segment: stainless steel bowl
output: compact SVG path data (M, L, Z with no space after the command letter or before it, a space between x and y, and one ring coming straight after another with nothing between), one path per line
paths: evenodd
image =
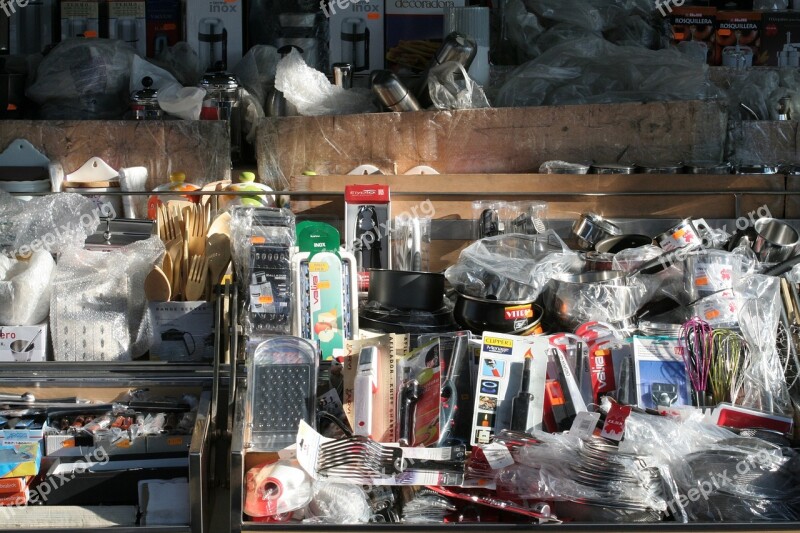
M753 244L752 248L759 260L765 263L776 263L784 261L793 255L797 247L798 241L800 237L795 229L784 222L776 219L768 218L760 218L753 224L756 232L756 238Z
M593 249L596 243L606 238L623 234L622 230L616 225L605 219L601 216L591 212L582 214L577 221L573 224L572 233L578 238L578 242L581 247L587 249Z

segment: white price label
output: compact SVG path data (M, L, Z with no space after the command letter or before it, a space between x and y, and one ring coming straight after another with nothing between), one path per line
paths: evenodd
M481 448L490 466L494 470L498 470L510 465L515 464L511 454L505 446L495 442Z
M600 418L600 414L583 411L577 414L569 431L570 435L574 435L583 440L586 440L592 437L593 433Z

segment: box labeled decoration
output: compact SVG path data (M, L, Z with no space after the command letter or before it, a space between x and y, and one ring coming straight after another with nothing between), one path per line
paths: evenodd
M714 45L714 33L717 11L715 7L674 6L669 16L669 22L671 38L671 43L676 46L686 42L692 42L699 49L704 51L707 62L711 63L713 59Z
M67 0L61 2L60 9L61 41L77 37L99 37L99 19L100 5L98 1L73 1Z
M173 46L182 39L181 24L181 5L180 0L147 0L145 13L146 21L146 44L145 48L147 57L156 57L168 47Z
M636 405L641 408L657 409L692 405L691 388L682 354L685 348L680 345L679 339L670 337L653 337L633 336L634 373L636 386Z
M788 67L800 67L800 12L780 11L782 12L763 12L762 17L761 54L764 59L763 64L771 66Z
M496 432L502 429L519 429L524 432L534 428L540 429L542 423L549 337L524 337L488 332L484 332L478 371L478 382L475 393L475 403L471 436L470 441L472 445L487 444Z
M15 478L38 475L42 456L40 442L32 442L12 445L0 445L0 478Z
M385 44L387 67L420 71L426 68L443 40L444 34L444 8L465 6L465 0L455 0L424 2L408 0L386 0Z
M371 0L346 3L342 10L334 0L329 3L322 9L329 13L329 55L330 64L339 63L348 63L352 65L354 73L367 73L373 70L384 68L384 16L385 4L383 0Z
M150 358L167 361L200 361L213 359L214 349L213 316L211 305L207 301L171 302L150 302L150 308L155 338L154 344L150 348Z
M29 326L0 326L0 362L40 362L46 360L48 340L48 324Z
M203 72L210 70L231 70L243 55L243 0L186 0L186 25L185 32L187 42L198 52L199 66Z
M123 41L129 45L143 58L146 54L146 0L108 0L108 34L109 38Z

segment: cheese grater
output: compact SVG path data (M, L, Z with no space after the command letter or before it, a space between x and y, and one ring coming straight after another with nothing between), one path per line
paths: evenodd
M249 360L248 382L250 445L252 451L278 451L294 443L301 419L315 427L315 395L318 366L317 351L309 341L293 337L274 337L259 343Z

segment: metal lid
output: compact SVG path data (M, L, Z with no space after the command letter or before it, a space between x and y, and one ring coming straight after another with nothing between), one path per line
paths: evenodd
M653 174L676 174L683 173L683 168L684 168L682 164L676 164L672 165L638 165L636 169L638 173Z
M685 172L691 174L711 174L715 175L730 174L731 170L731 165L727 162L720 162L699 161L685 164Z
M595 164L591 166L590 173L597 174L633 174L635 170L635 166L624 164L610 163L608 164Z
M157 97L157 89L152 88L153 80L148 75L141 80L141 82L144 88L140 90L134 91L131 95L131 102L147 106L158 106Z
M385 106L395 111L416 111L420 110L420 106L416 100L398 78L395 74L387 70L373 71L372 80L372 87Z
M477 44L473 38L457 31L453 31L445 37L441 46L434 57L434 61L438 64L442 64L450 61L454 61L463 65L465 69L469 68L477 53Z
M742 175L755 174L768 175L777 174L779 170L778 166L774 165L746 165L738 165L735 170L735 174Z
M230 90L237 89L239 85L238 79L231 73L223 71L216 72L208 72L204 74L199 85L208 90Z

